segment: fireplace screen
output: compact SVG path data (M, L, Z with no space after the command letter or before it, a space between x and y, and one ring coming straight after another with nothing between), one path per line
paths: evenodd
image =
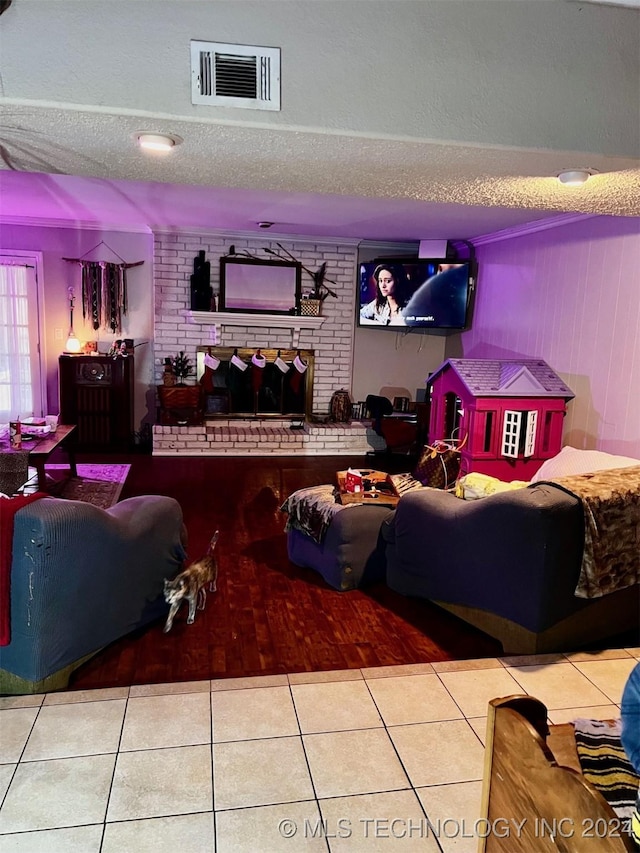
M288 350L217 347L197 347L197 380L202 384L205 394L205 418L234 417L274 417L309 418L311 413L314 363L313 352L308 350Z

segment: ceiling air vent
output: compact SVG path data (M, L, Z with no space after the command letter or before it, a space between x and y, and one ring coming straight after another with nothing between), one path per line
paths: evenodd
M191 41L192 104L266 110L280 110L280 49L209 42Z

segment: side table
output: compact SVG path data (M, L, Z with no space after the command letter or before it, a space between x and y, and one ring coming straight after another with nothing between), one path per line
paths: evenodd
M204 398L203 387L199 384L191 385L157 386L160 403L160 411L159 422L163 425L199 425L203 423L204 417Z
M17 488L25 483L28 478L28 465L35 466L37 473L37 488L41 491L47 491L47 480L45 466L53 452L59 449L66 450L68 460L70 477L77 477L75 452L76 425L60 424L55 433L51 433L31 441L23 440L23 445L21 450L2 448L1 454L0 472L4 471L9 477L9 485L15 485L15 478L22 476L25 466L27 475ZM13 471L13 475L8 474L9 470Z
M66 451L68 460L70 477L77 477L77 471L75 454L76 446L77 426L73 424L59 424L55 433L51 433L43 438L36 440L29 454L29 462L37 468L38 490L46 490L46 476L45 465L54 450L61 448Z

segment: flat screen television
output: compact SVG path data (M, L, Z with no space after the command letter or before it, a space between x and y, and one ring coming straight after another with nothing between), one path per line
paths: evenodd
M362 263L359 267L358 296L358 325L362 327L387 328L398 331L403 327L408 331L417 329L448 330L464 329L468 326L473 270L471 261L439 258L426 259L400 259L378 260Z

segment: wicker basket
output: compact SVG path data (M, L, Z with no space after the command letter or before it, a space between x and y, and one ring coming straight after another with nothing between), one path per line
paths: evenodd
M16 494L29 478L29 468L28 466L29 450L6 450L2 449L0 452L0 493L10 496Z
M302 299L300 302L300 312L301 316L320 316L322 303L321 300L313 299Z

